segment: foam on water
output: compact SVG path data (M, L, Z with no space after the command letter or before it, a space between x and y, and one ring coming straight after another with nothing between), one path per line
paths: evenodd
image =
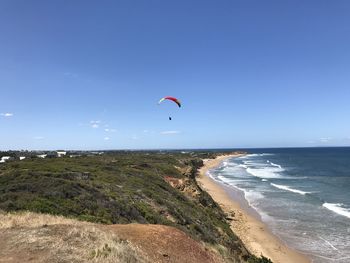
M245 159L253 157L269 156L273 155L275 154L269 153L261 153L257 154L249 154L238 157L240 159Z
M223 176L222 176L218 175L220 176L215 177L217 178L211 177L215 180L219 182L223 183L227 185L229 185L241 191L245 194L246 191L242 188L241 188L236 185L235 186L235 182L244 182L247 180L231 180Z
M311 192L307 192L291 188L291 187L284 185L280 185L272 183L271 184L271 185L279 189L288 191L299 194L303 195L308 194L312 193Z
M283 178L282 174L281 173L285 171L281 166L281 165L273 163L268 160L267 161L268 164L253 160L249 159L247 160L242 160L243 164L239 164L237 165L238 167L246 169L246 172L249 174L259 178L268 179L276 178L277 179ZM250 154L246 156L249 157L258 157L268 155L273 155L271 154L266 154L262 153L264 154Z
M230 185L233 183L233 180L227 178L223 176L220 175L216 177L221 181Z
M222 163L222 166L226 167L229 166L235 166L235 164L231 162L225 161Z
M216 180L216 179L210 171L207 171L206 173L211 179Z
M273 163L274 162L269 162L272 166L277 167L281 169L282 169L281 165Z
M344 208L342 203L324 203L322 206L332 211L333 212L346 217L349 218L350 218L350 209Z
M324 238L320 236L319 237L320 239L324 241L326 241L324 242L328 245L334 250L338 251L338 250L331 242Z
M249 202L250 204L253 200L254 201L264 198L264 195L262 193L254 191L244 191L244 193L246 198Z
M281 171L274 168L267 168L269 167L263 168L252 168L250 167L246 169L247 172L252 175L256 177L267 179L277 178L284 178L278 173Z

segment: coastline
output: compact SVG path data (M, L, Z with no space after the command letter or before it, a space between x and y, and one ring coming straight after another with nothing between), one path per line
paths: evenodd
M218 203L225 213L229 215L231 220L231 228L235 234L239 237L250 252L258 257L262 255L271 259L275 263L306 263L311 261L307 256L289 247L285 244L268 229L266 225L249 211L250 207L245 207L240 198L236 198L228 193L224 186L207 175L208 171L220 165L225 159L233 157L239 157L241 154L232 154L228 155L222 155L218 156L214 159L203 159L204 165L199 170L199 175L196 179L201 188L204 190Z

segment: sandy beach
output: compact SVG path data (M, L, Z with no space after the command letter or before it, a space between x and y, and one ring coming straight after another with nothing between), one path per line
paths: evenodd
M200 170L197 179L200 186L212 196L212 197L232 219L231 224L232 229L240 238L251 253L257 256L263 255L271 259L275 263L297 263L312 262L309 258L299 252L288 247L278 238L274 235L271 232L264 223L246 209L241 203L230 196L223 185L215 181L207 175L208 170L218 166L226 159L232 157L237 157L240 155L222 155L214 159L208 159L204 160L204 165Z

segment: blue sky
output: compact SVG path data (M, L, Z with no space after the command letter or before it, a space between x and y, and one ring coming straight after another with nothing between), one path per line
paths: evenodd
M101 149L262 147L350 145L350 1L230 1L153 1L30 1L2 0L0 7L0 149ZM157 101L164 96L177 96L183 103L181 110L169 102L157 106Z

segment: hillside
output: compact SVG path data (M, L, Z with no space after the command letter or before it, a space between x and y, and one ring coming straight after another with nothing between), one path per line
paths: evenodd
M126 224L106 225L83 222L58 216L53 216L28 212L10 214L0 213L0 262L4 263L27 262L76 262L93 262L97 263L108 262L148 263L159 262L186 262L219 263L223 262L220 257L195 240L176 228L160 225L138 224Z
M124 224L135 223L164 225L177 228L195 240L204 244L206 248L215 251L228 262L260 262L256 258L248 253L241 242L231 230L226 220L226 216L208 194L200 189L195 181L196 169L202 165L201 157L211 157L212 154L197 153L193 154L145 152L136 152L120 153L116 152L97 156L90 156L71 158L31 159L7 163L0 166L0 209L8 212L19 211L30 211L58 215L101 224ZM128 239L126 235L122 237Z

